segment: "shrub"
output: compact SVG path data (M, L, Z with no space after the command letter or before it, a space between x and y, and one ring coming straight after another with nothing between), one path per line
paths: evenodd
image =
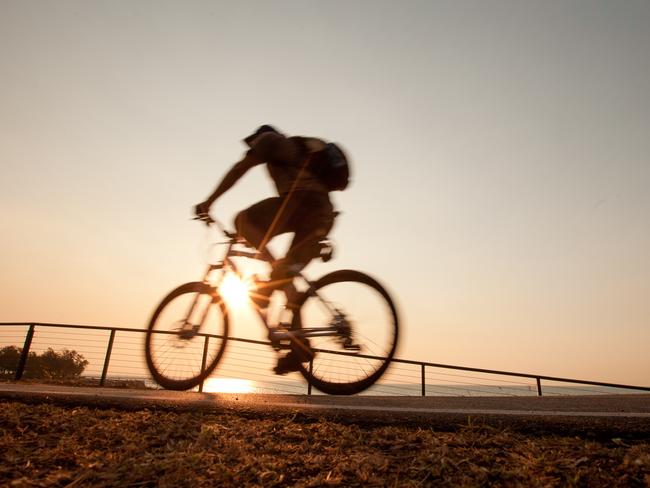
M0 349L0 376L4 377L16 375L15 374L22 350L22 349L12 345L13 346L7 346Z
M82 355L74 350L64 349L58 352L49 347L44 353L38 354L30 351L26 364L25 370L23 375L25 378L44 379L71 379L78 378L89 363ZM22 349L15 346L6 346L0 350L0 375L7 377L15 375Z

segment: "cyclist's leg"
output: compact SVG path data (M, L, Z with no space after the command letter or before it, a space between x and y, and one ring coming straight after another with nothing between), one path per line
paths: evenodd
M238 213L235 219L235 227L239 235L243 237L252 245L258 249L275 235L286 232L286 219L276 218L281 208L283 199L280 197L272 197L261 201L245 209Z
M301 211L295 214L289 223L295 235L285 258L276 261L272 274L272 281L281 282L291 281L311 260L320 254L320 241L326 237L333 225L335 215L331 204L327 195L316 194L303 199ZM276 374L284 374L299 369L299 364L314 359L314 354L308 339L303 338L292 341L291 350L286 356L279 358L278 364L275 369ZM287 308L292 309L294 305L293 300L299 298L294 289L291 285L292 294L287 290Z
M326 193L318 193L310 192L301 199L300 209L292 214L287 224L287 229L295 234L285 258L275 261L272 279L292 278L309 264L311 260L320 255L320 241L326 238L333 225L335 216L332 205Z
M282 216L283 197L272 197L261 201L242 211L235 217L235 226L237 233L245 239L251 245L259 250L263 255L263 259L273 259L266 248L266 244L275 236L287 232L287 218ZM270 296L277 286L272 283L259 283L258 289L250 295L253 302L260 308L267 308Z

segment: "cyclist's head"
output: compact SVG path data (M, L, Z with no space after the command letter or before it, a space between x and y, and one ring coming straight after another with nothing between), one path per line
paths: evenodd
M280 135L280 132L270 125L264 124L257 129L254 133L244 139L244 141L247 145L251 146L254 141L261 135L265 133L272 132Z
M279 131L272 126L267 124L264 124L258 128L255 134L260 135L266 132L272 132L279 133Z

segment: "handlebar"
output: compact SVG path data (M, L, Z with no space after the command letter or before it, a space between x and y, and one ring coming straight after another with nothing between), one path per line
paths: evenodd
M220 231L227 237L230 239L237 239L237 233L226 230L222 223L212 217L207 213L204 214L200 214L192 219L204 222L206 226L213 224L215 224Z

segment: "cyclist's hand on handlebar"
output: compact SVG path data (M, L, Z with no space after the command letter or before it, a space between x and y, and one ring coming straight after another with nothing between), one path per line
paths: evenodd
M211 222L212 220L209 214L211 204L207 200L196 205L194 210L196 215L199 220L203 220L207 223Z
M210 202L206 201L199 203L195 205L195 214L200 217L201 216L208 215L211 206Z

